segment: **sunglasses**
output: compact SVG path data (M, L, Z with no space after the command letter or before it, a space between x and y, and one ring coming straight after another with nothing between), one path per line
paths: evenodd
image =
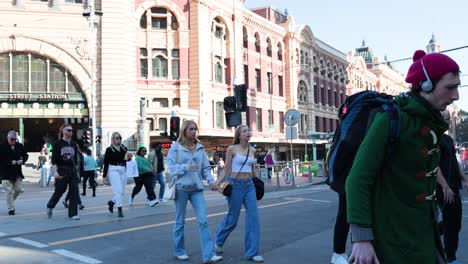
M123 138L119 137L116 137L113 139L117 140L121 140Z
M17 138L11 138L8 140L13 141L17 141Z
M73 132L73 129L65 129L65 131L69 132Z

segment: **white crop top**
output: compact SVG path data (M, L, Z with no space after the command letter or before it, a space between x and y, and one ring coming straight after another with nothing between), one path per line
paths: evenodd
M251 156L249 156L246 162L245 161L246 160L246 156L245 155L237 154L232 158L232 172L236 173L241 172L248 172L248 173L252 172L252 165L254 164L255 160L255 158ZM243 170L240 170L244 161L245 163L245 164L242 169Z

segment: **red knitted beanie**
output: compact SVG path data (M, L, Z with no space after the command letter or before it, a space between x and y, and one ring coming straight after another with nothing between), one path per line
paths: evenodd
M413 89L419 87L422 82L426 81L426 77L422 68L421 59L422 61L431 81L436 81L440 79L445 74L450 72L459 71L459 67L457 63L452 59L446 55L439 53L433 53L427 54L421 50L417 50L413 56L413 63L410 67L407 74L405 81L411 84Z

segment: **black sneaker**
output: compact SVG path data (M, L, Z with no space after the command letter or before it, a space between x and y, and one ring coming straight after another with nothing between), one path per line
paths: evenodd
M113 211L115 203L111 200L109 200L108 203L108 209L110 213L113 213Z
M64 207L66 208L70 207L69 206L66 200L64 200L63 203Z
M79 206L79 210L82 210L86 207L84 205L80 204Z
M9 210L8 213L10 215L15 215L15 210L13 209L11 210Z

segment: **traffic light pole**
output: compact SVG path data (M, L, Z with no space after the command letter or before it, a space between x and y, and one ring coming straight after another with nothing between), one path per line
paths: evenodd
M96 60L96 19L95 0L88 0L88 4L89 18L89 34L88 36L89 54L91 66L90 74L91 86L91 120L92 134L91 138L92 154L96 160L96 143L92 142L97 134L96 110L97 110L96 85L96 77L95 73L96 67L95 68ZM85 15L85 13L82 14Z

